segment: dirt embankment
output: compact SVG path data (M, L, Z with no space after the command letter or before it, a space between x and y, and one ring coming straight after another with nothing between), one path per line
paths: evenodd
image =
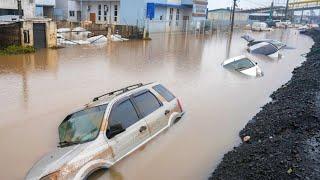
M292 79L276 91L271 95L272 101L264 106L260 112L253 118L239 134L240 137L249 141L243 143L229 152L224 156L223 160L215 170L209 179L226 179L224 180L234 179L320 179L320 31L312 30L305 33L314 39L315 43L311 50L308 54L307 59L302 65L294 70Z

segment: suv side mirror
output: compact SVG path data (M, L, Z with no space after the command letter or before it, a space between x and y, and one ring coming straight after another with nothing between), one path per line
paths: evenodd
M255 65L258 65L257 61L256 63L255 61Z
M107 137L110 139L119 134L125 131L125 130L122 125L123 124L118 123L118 124L113 125L109 127L106 133Z

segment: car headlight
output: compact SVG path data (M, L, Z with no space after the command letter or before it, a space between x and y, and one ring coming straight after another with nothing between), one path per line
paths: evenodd
M41 178L40 180L57 180L59 175L59 171L55 171L57 172L54 172L48 175Z

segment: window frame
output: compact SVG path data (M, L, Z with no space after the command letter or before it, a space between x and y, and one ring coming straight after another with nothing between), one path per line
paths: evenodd
M96 137L95 138L91 140L85 141L79 144L83 144L94 141L100 136L100 131L101 133L102 125L103 127L106 120L106 117L109 106L109 103L104 103L106 104L101 104L90 108L102 107L100 106L106 106L104 110L104 113L102 117L101 124L100 122L99 130ZM67 117L71 115L82 111L86 109L81 109L83 110L79 110L70 114L66 116L64 120L60 123L58 127L60 127L65 121L69 121L67 119ZM60 142L60 138L59 136L59 140ZM60 137L60 134L59 135Z
M69 13L69 17L75 17L75 11L74 10L70 10Z
M139 111L141 114L143 119L144 118L148 116L162 107L163 107L163 103L159 100L157 96L148 89L147 89L140 91L136 93L135 93L131 96L132 100ZM151 93L158 102L160 106L158 106L160 107L151 113L147 115L144 114L143 110L139 108L135 100L135 96L136 97L142 94L147 93L147 92Z
M116 101L112 106L110 110L110 112L108 118L108 122L106 130L105 134L106 133L107 133L108 128L109 129L112 119L111 117L113 112L116 107L117 107L122 103L128 100L130 101L134 108L134 109L138 116L138 121L136 123L142 120L143 118L143 117L136 105L133 101L132 97L130 96L126 97L125 97ZM133 125L135 124L135 123L126 128L125 129L129 128Z

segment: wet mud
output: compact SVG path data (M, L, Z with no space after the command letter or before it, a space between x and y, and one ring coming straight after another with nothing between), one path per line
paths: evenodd
M320 38L319 31L313 30L305 33L312 37L315 43L301 67L295 69L291 80L276 91L271 95L272 101L264 106L260 112L253 118L239 134L240 138L246 141L226 154L209 179L307 179L320 179L320 118L319 114L320 106L320 43Z

